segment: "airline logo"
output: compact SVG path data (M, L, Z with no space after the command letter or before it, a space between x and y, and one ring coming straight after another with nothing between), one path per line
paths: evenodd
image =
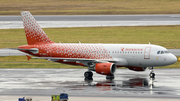
M143 51L143 49L141 48L126 48L125 51Z
M124 48L122 46L121 51L124 51Z
M121 47L121 51L143 51L143 49L141 48L125 48Z

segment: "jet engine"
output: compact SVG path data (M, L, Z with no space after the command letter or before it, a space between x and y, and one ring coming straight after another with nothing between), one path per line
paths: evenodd
M94 70L95 68L96 73L104 75L110 75L114 74L114 73L116 69L116 65L113 63L98 63L96 64Z
M144 71L148 68L146 67L126 67L130 70L137 71Z

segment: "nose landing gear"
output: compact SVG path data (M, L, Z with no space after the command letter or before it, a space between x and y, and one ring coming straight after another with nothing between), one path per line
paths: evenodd
M149 67L150 72L149 76L151 77L149 78L155 78L155 74L153 70L155 68L153 67Z

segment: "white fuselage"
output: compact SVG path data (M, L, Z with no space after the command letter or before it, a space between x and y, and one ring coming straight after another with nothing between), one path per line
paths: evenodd
M166 48L157 45L143 44L105 44L104 47L108 49L110 53L110 57L111 55L113 59L118 61L118 60L121 62L118 63L115 64L121 66L127 66L125 65L131 66L144 67L161 66L169 65L175 63L177 60L176 56L170 53L168 53ZM127 61L127 63L123 62L122 61Z
M80 44L72 44L74 43L69 44L57 43L52 43L54 44L50 44L44 47L44 49L48 49L46 48L49 47L49 50L47 50L47 54L51 54L48 56L53 57L65 58L92 59L103 60L103 59L107 60L107 59L115 61L114 63L119 67L128 66L146 67L157 66L164 66L172 64L176 62L178 60L177 59L173 54L169 53L168 52L166 48L157 45L145 44ZM41 48L40 47L36 47L40 50L41 52Z

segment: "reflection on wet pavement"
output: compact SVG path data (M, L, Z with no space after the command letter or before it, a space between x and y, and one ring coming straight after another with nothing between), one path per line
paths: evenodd
M99 75L94 73L93 79L84 79L83 74L87 69L0 69L0 95L41 95L45 96L54 95L61 93L64 91L71 96L107 96L111 97L112 96L128 96L151 97L151 96L155 97L160 96L160 97L164 96L169 97L178 97L180 93L180 81L178 81L180 76L179 69L155 69L156 75L156 79L148 78L149 71L141 72L135 72L124 69L117 70L114 80L105 80L105 76Z
M111 80L97 81L93 81L93 79L86 79L84 80L85 84L83 83L78 85L78 84L74 86L66 86L66 88L70 88L72 90L86 90L86 88L90 87L93 89L91 90L96 89L96 90L101 92L106 91L121 91L122 94L122 91L142 91L142 93L145 91L152 91L154 87L154 82L155 78L149 78L149 80L145 78L130 78L132 79L125 80L120 82L115 80Z

